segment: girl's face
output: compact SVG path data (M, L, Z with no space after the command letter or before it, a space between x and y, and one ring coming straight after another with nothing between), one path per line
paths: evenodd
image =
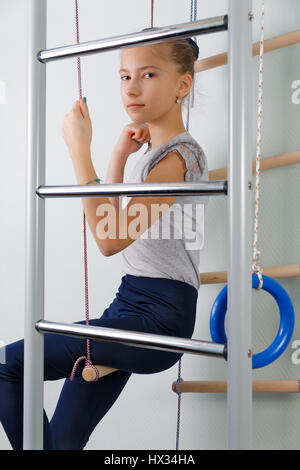
M182 77L176 70L176 64L170 61L168 57L170 45L161 44L156 44L125 49L122 51L120 67L121 95L125 109L132 121L143 123L154 121L161 117L170 111L175 105L177 93L181 88ZM130 107L132 103L138 104L142 106Z

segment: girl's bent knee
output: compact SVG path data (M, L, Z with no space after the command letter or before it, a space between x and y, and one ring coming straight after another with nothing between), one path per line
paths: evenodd
M1 364L0 362L0 380L8 382L17 383L22 383L23 381L23 376L21 375L16 371L12 370L12 368L6 364Z

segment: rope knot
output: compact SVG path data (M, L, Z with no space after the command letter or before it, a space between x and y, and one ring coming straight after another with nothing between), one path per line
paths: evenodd
M178 387L181 382L183 382L183 380L180 376L176 381L176 392L178 395L182 392L178 392Z
M98 380L100 377L100 375L98 369L92 363L90 359L89 360L86 356L82 356L78 358L74 364L70 377L70 380L73 381L75 376L76 370L79 363L83 360L85 360L85 363L84 368L89 367L87 368L92 368L95 372L95 379L93 380L94 382Z
M255 248L254 249L254 254L252 268L252 272L257 274L259 279L259 284L256 290L258 290L262 289L263 284L263 280L262 275L263 269L256 263L260 260L259 259L261 252Z

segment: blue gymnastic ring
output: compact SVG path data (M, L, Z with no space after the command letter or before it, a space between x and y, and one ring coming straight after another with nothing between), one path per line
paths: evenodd
M280 325L276 336L272 344L265 350L257 354L254 354L252 358L252 368L254 369L266 366L277 359L284 351L288 345L292 336L294 328L295 317L293 305L287 293L280 284L268 276L262 275L263 281L262 289L270 293L274 298L278 306L280 313ZM225 331L225 317L227 309L227 284L220 292L213 305L210 316L210 329L212 340L217 343L224 344L228 343ZM252 288L257 288L259 284L259 279L257 273L252 273Z

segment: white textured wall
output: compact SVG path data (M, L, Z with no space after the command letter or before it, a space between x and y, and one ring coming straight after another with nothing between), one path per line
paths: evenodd
M0 0L0 143L1 165L0 207L1 215L0 248L0 303L1 321L0 339L7 343L23 337L25 235L26 79L27 0ZM177 364L170 369L157 375L133 375L118 400L93 433L86 449L175 449L177 406L177 396L171 390L171 382L177 378ZM77 199L53 199L46 202L45 318L55 321L74 322L84 318L84 277L83 266L82 205ZM299 164L261 172L258 248L262 251L261 266L296 264L300 259ZM265 54L263 87L262 158L300 149L300 105L292 102L293 82L300 79L300 44ZM130 120L123 108L119 93L119 51L82 58L83 95L87 96L93 125L92 151L94 164L99 176L105 176L111 150L124 125ZM195 107L191 111L190 131L206 152L210 169L227 166L228 72L227 65L197 74ZM46 184L77 184L61 133L61 122L78 96L76 58L47 64ZM226 449L226 395L182 394L181 436L180 449ZM254 397L254 449L299 449L299 395L263 395ZM80 40L85 41L139 30L150 25L150 0L113 1L86 0L80 2ZM98 251L90 232L88 236L90 317L100 315L112 300L119 285L121 273L121 254L106 259ZM201 272L227 270L227 205L226 196L210 199L205 226L205 244L202 251ZM298 379L300 366L292 363L292 342L300 338L299 307L299 278L279 280L290 296L296 312L295 331L289 347L275 363L254 372L254 379ZM253 348L257 352L263 349L274 339L279 323L277 303L265 292L253 292ZM48 4L47 48L75 43L74 0L50 0ZM265 0L265 39L299 28L300 5L297 0ZM185 380L226 379L226 364L219 360L185 355L182 361L182 375ZM155 0L154 26L161 26L189 20L190 0ZM199 293L197 321L193 338L209 339L209 315L213 302L224 284L202 286ZM199 37L200 55L204 58L227 50L227 32ZM227 1L199 1L199 19L228 13ZM45 409L51 418L63 381L45 383ZM258 56L253 61L253 90L254 132L256 128ZM260 1L254 0L253 42L259 40ZM0 428L0 449L9 449L10 445L4 433ZM130 171L140 152L129 158L126 171ZM253 132L253 160L255 156L256 136Z

